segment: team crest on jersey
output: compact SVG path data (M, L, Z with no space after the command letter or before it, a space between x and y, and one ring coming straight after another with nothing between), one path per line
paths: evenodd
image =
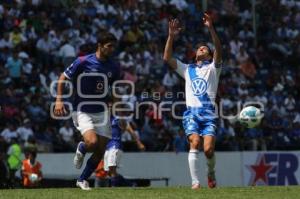
M110 72L108 72L107 75L110 79L112 77L112 73Z
M206 93L207 87L207 83L204 79L200 78L196 78L192 80L192 90L194 95L196 96L200 96Z

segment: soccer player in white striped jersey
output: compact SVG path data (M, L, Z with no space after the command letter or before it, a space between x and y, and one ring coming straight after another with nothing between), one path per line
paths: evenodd
M222 63L221 52L222 47L213 25L211 17L206 12L203 17L204 24L209 30L215 49L213 53L208 46L203 44L198 45L196 53L196 63L190 64L184 64L180 61L172 57L173 40L180 32L181 28L177 19L171 20L169 23L169 33L164 52L164 60L180 75L185 79L185 90L187 110L184 112L183 119L183 125L188 140L190 144L190 149L188 157L190 172L192 180L192 189L200 189L199 170L199 150L202 145L207 161L207 171L208 187L212 188L216 187L215 166L215 157L214 153L216 129L216 123L217 115L215 105L215 100Z

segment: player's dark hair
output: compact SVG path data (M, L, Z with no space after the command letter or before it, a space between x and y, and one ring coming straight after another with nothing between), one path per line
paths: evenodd
M102 45L110 42L117 42L117 38L111 33L105 33L99 37L97 43Z

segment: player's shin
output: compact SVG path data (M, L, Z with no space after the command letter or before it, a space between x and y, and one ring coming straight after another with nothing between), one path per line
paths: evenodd
M190 171L191 176L192 180L192 185L199 184L200 184L200 176L199 161L200 163L199 156L199 151L196 149L190 149L188 157L188 159Z
M215 178L215 166L216 162L215 155L214 153L210 158L206 158L207 160L207 172L208 176L212 176L210 177Z
M96 168L99 162L99 160L98 159L94 159L92 155L88 160L84 169L78 180L80 181L87 180L89 178Z

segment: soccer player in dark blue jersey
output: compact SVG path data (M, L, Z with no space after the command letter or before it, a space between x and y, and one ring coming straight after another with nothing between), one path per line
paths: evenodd
M121 186L124 179L122 176L117 173L117 166L118 168L120 162L121 156L123 152L122 139L121 141L122 134L126 131L130 133L130 134L136 142L137 145L140 150L145 150L145 146L143 144L139 139L138 135L131 126L129 122L127 122L124 118L120 118L117 114L117 116L112 116L111 120L112 124L112 138L107 145L104 157L104 169L109 172L108 173L110 177L111 181L111 186L115 187L116 186Z
M117 44L117 40L113 34L108 33L101 36L97 43L97 49L95 53L78 58L68 67L66 69L59 79L57 87L57 95L55 104L54 113L57 116L62 116L67 114L62 98L63 94L64 82L66 80L71 80L73 87L73 108L72 117L75 127L81 132L84 141L78 144L74 160L74 164L77 169L81 168L85 155L88 151L92 153L91 157L89 158L83 171L76 183L77 186L84 190L90 190L87 180L96 168L99 162L103 157L108 140L111 138L111 127L110 116L107 104L108 102L108 94L114 81L120 79L120 68L111 58L115 49Z

